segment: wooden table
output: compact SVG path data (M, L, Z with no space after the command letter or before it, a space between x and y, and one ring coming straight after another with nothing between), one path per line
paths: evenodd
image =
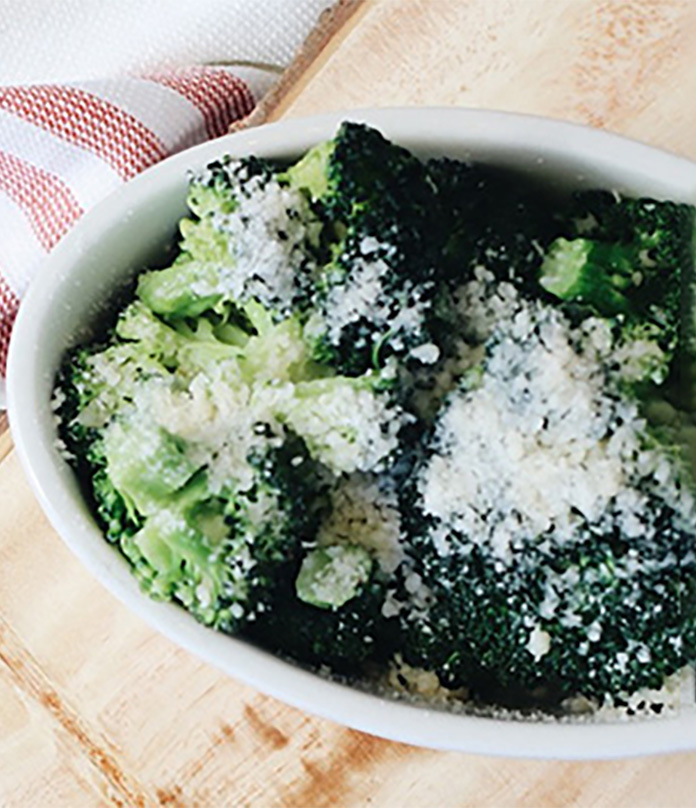
M383 741L302 713L225 677L153 632L102 589L63 546L40 513L5 434L0 436L0 805L4 808L80 808L84 806L286 806L290 807L353 806L444 808L451 806L653 806L661 808L696 805L696 753L615 762L569 763L497 759L429 751ZM342 24L307 67L296 69L255 117L257 121L359 106L442 104L498 108L549 115L622 132L696 159L696 4L686 0L366 0Z

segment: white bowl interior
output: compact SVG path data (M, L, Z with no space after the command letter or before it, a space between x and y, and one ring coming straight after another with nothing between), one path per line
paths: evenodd
M8 376L9 417L18 454L35 491L54 528L97 578L121 600L168 637L224 671L284 701L376 735L425 746L491 754L552 757L594 758L696 748L696 714L685 707L679 717L622 724L569 724L507 720L447 713L382 698L323 679L242 642L205 628L177 606L153 602L140 592L125 560L104 541L85 504L71 469L55 449L55 430L50 403L55 374L64 351L99 327L113 298L142 267L156 265L175 240L176 222L185 212L187 173L226 153L290 159L333 133L341 119L370 122L397 142L424 156L444 155L505 165L565 188L600 186L630 193L693 202L696 198L696 164L621 137L556 121L500 113L455 109L394 109L352 112L280 123L227 136L174 157L145 172L84 217L47 260L22 305L11 343Z

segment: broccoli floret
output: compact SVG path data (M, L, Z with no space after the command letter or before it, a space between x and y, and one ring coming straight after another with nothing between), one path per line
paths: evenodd
M296 593L298 598L305 603L323 608L337 609L356 596L360 588L369 580L374 563L368 551L359 545L349 544L342 544L316 548L309 552L304 558L296 580Z
M195 217L181 221L180 254L171 267L147 272L139 277L137 295L155 313L178 317L195 317L209 310L219 312L225 304L232 303L240 307L252 300L259 301L281 318L302 305L308 275L312 273L321 225L315 218L304 194L279 183L275 167L270 162L253 159L234 160L227 158L221 162L210 164L203 174L193 177L187 202Z
M132 406L137 389L148 380L167 380L170 376L169 365L173 360L177 335L146 310L141 311L139 304L132 304L121 318L125 328L127 322L139 328L144 344L120 341L113 330L105 342L75 349L67 354L62 363L56 386L64 400L58 414L63 428L63 435L69 451L79 459L89 457L89 446L97 435L97 430L102 429L121 408ZM161 345L156 341L158 336L167 337Z
M645 199L633 199L603 192L585 192L577 195L571 211L567 235L554 241L544 259L539 281L542 287L557 298L584 306L604 316L618 318L631 329L636 324L653 327L659 345L670 359L680 338L687 289L693 277L694 229L694 208L688 205Z
M101 345L95 345L88 348L83 347L72 349L61 366L56 386L59 396L56 400L59 405L56 412L67 457L73 465L87 496L93 505L96 517L108 540L114 542L127 533L135 532L140 526L138 519L112 484L106 471L106 459L100 430L80 419L81 413L88 411L92 402L105 388L103 379L99 379L90 366L90 359L101 350Z
M288 169L281 177L294 187L307 191L313 200L320 202L335 227L334 238L338 241L349 230L376 237L382 232L387 233L396 226L395 238L406 241L410 237L423 238L423 232L409 233L409 225L415 225L417 230L428 215L434 199L434 191L428 180L424 165L406 149L391 142L375 129L363 124L347 122L341 125L334 139L315 146L296 164Z
M90 487L95 506L96 517L108 541L115 543L139 530L142 525L143 520L128 503L113 484L104 465L98 465L92 460L92 469L90 477Z
M300 382L295 385L292 397L283 405L277 416L305 441L311 456L336 474L386 469L398 454L399 434L406 420L402 411L393 402L388 390L382 390L383 380L381 374L367 374L359 378L339 376Z
M440 263L440 273L444 282L456 285L469 279L474 268L480 265L492 272L498 281L511 281L519 288L531 292L546 246L560 232L554 213L558 204L546 189L512 171L482 164L473 164L444 158L428 162L428 172L437 191L439 216L438 227L443 247Z
M576 694L599 699L629 694L642 687L656 687L669 675L695 659L696 648L683 639L693 629L696 533L693 527L694 504L670 451L655 441L631 396L625 394L613 368L594 355L598 335L587 331L590 319L575 328L554 309L527 302L486 342L486 354L476 379L464 378L459 388L447 397L412 475L401 492L401 504L409 537L406 593L417 593L403 614L407 639L404 657L409 664L435 670L447 686L471 686L485 702L507 689L509 698L531 699L535 693L551 702Z
M151 420L134 411L127 416L118 417L106 427L102 437L107 476L126 504L144 516L156 512L163 501L183 486L200 467L186 455L184 443L168 433Z
M296 163L292 165L278 177L282 181L287 182L290 186L308 193L313 201L326 197L333 192L331 188L332 182L329 176L327 168L336 146L336 140L322 142L312 148Z
M272 585L269 575L274 566L283 565L281 560L271 565L261 550L269 545L279 552L290 550L293 543L281 516L282 511L273 492L258 488L227 501L211 497L206 485L196 485L160 505L146 520L139 532L121 539L121 545L143 587L153 598L178 600L203 623L231 631L249 619ZM269 521L249 520L249 510L260 501ZM255 534L250 537L250 527Z
M533 702L558 705L563 698L579 694L596 700L630 694L641 688L661 688L665 678L696 659L694 636L696 567L693 536L663 502L654 501L650 537L629 540L621 536L619 525L612 534L588 534L572 546L544 549L541 541L531 540L504 562L464 537L457 538L457 553L443 558L429 540L414 539L413 561L428 590L428 605L421 610L406 613L404 658L411 664L436 671L445 687L469 686L482 701L507 699L514 706Z
M172 266L161 270L154 270L141 274L138 281L137 295L154 313L183 317L195 317L207 310L215 308L225 297L225 290L220 287L220 273L233 270L234 258L229 244L230 238L220 223L237 209L241 184L255 177L262 183L272 176L272 168L264 162L252 158L231 163L230 159L210 164L202 175L192 176L186 203L195 217L182 219L179 226L181 234L180 253Z
M199 236L204 239L210 253L209 260L204 262L185 258L177 259L172 266L161 270L153 270L140 276L137 293L139 298L150 310L159 314L183 317L196 317L208 310L214 310L223 299L224 295L217 287L219 267L227 258L227 245L224 235L215 231L208 222L198 230ZM201 233L206 228L208 233Z
M96 344L90 347L80 346L69 351L62 362L57 375L54 398L57 422L60 426L61 438L66 443L66 449L76 464L89 455L91 445L95 437L94 431L79 421L77 416L88 406L103 386L97 383L90 369L90 360L93 355L103 350L103 345Z
M568 240L560 238L554 241L544 259L540 281L544 289L562 300L572 300L587 304L601 315L610 316L627 313L632 310L626 293L636 284L634 277L637 273L635 257L630 249L622 245L610 244L583 239Z
M242 378L245 382L284 381L297 381L326 375L326 370L311 360L300 322L295 316L276 322L271 312L255 301L250 301L239 310L231 309L222 318L211 315L190 319L173 319L168 323L156 316L143 304L136 302L126 309L117 322L116 335L125 340L136 342L138 355L145 355L189 380L198 373L208 371L217 363L234 362L238 364Z
M352 598L336 608L324 608L307 603L298 598L292 578L281 586L271 607L247 626L245 635L265 647L311 667L323 666L341 675L355 675L365 671L366 664L385 662L395 650L398 637L398 623L393 619L386 619L382 613L386 587L374 567L369 579L358 587Z
M344 123L332 141L318 145L284 175L287 183L308 193L324 224L323 241L328 260L315 274L313 304L317 310L311 321L316 357L350 375L358 375L375 366L379 366L392 354L401 355L429 341L428 320L434 294L437 210L435 193L424 164L408 151L391 143L375 130L362 124Z
M313 539L323 507L322 491L333 457L346 464L353 456L357 465L384 459L395 448L398 413L389 409L387 382L378 373L359 378L327 377L327 368L312 363L299 319L291 317L277 322L270 311L254 300L220 315L209 313L194 319L171 318L168 323L137 300L118 319L111 343L100 352L76 354L77 363L64 371L71 378L70 415L89 451L80 458L100 524L131 562L144 588L154 597L177 600L205 623L234 632L270 598L282 569L293 563L301 546ZM339 441L330 441L325 418L327 405L332 411ZM357 412L372 418L366 436L354 426ZM208 394L214 384L217 400ZM88 426L81 425L86 412Z
M231 484L214 495L204 469L172 493L158 492L156 507L152 507L153 498L146 501L149 512L138 531L123 532L119 537L120 545L145 591L153 598L178 601L202 622L224 631L235 632L267 608L280 581L292 575L302 546L310 541L321 513L321 497L313 465L300 441L291 439L281 446L256 453L250 460L255 475L241 487ZM297 476L297 465L302 465L302 477Z
M304 337L300 319L294 315L279 322L274 321L271 312L253 300L245 306L243 310L253 334L248 340L238 359L243 378L248 382L262 382L276 384L283 382L297 383L308 380L321 378L329 373L326 368L313 361L308 344Z

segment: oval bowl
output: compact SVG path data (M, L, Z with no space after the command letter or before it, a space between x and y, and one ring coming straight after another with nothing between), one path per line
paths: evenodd
M151 600L140 591L125 559L104 540L87 507L72 471L55 448L56 431L50 405L53 380L63 352L88 334L116 292L140 268L155 261L173 242L177 220L184 215L188 173L225 154L293 158L321 140L331 137L341 120L363 121L379 128L385 135L421 156L447 156L493 162L519 170L568 188L601 186L625 192L684 201L696 201L696 163L622 137L559 121L505 113L451 108L413 108L351 111L277 123L235 133L178 154L141 174L84 216L47 259L21 306L10 347L7 390L10 422L17 453L40 504L62 539L104 586L144 620L179 645L233 677L297 707L378 736L427 747L487 754L557 758L607 758L696 748L696 710L684 706L676 717L613 723L575 723L497 718L446 712L375 695L325 679L241 641L205 628L180 607Z

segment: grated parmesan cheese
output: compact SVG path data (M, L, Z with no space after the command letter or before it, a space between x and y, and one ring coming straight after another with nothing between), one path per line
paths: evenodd
M330 546L337 543L349 543L358 544L373 552L384 572L391 575L405 558L402 543L400 516L396 494L380 486L376 475L355 473L341 479L330 495L331 509L318 531L317 542L319 546Z
M419 481L425 511L448 530L434 533L446 553L450 533L468 536L472 541L490 547L501 559L510 558L511 549L530 537L547 535L555 542L568 542L576 536L579 521L598 525L616 502L624 533L632 534L641 529L640 513L647 501L634 491L639 482L652 478L653 484L677 490L673 467L655 450L645 449L640 442L646 426L633 403L614 394L606 372L590 352L579 353L575 346L580 337L556 310L519 300L511 318L496 325L487 344L487 356L479 385L452 393L439 417L436 432L436 449L422 470Z
M424 284L418 289L408 282L403 284L403 289L387 291L389 276L395 272L391 264L395 249L392 245L384 244L371 237L364 237L358 246L357 254L352 258L346 276L332 286L320 304L323 313L322 324L331 343L337 345L347 327L366 319L378 333L390 334L390 344L397 349L403 348L406 337L411 342L422 340L426 303L422 295L429 287ZM437 360L426 358L433 355L433 349L439 353L437 347L431 344L424 354L424 362Z
M336 474L375 471L383 468L389 457L398 447L398 433L404 422L399 410L390 406L386 397L377 395L369 389L361 388L352 383L336 378L322 391L307 397L301 396L287 414L287 423L294 431L305 439L310 454Z
M235 209L230 213L216 211L211 217L214 228L227 236L230 261L219 268L213 283L201 280L193 291L201 297L220 293L227 299L245 301L253 298L273 309L289 312L298 291L296 277L304 273L311 273L314 268L311 246L318 240L320 225L313 216L307 197L298 190L280 184L274 179L263 176L252 176L239 186ZM237 165L233 160L226 168L232 177Z

